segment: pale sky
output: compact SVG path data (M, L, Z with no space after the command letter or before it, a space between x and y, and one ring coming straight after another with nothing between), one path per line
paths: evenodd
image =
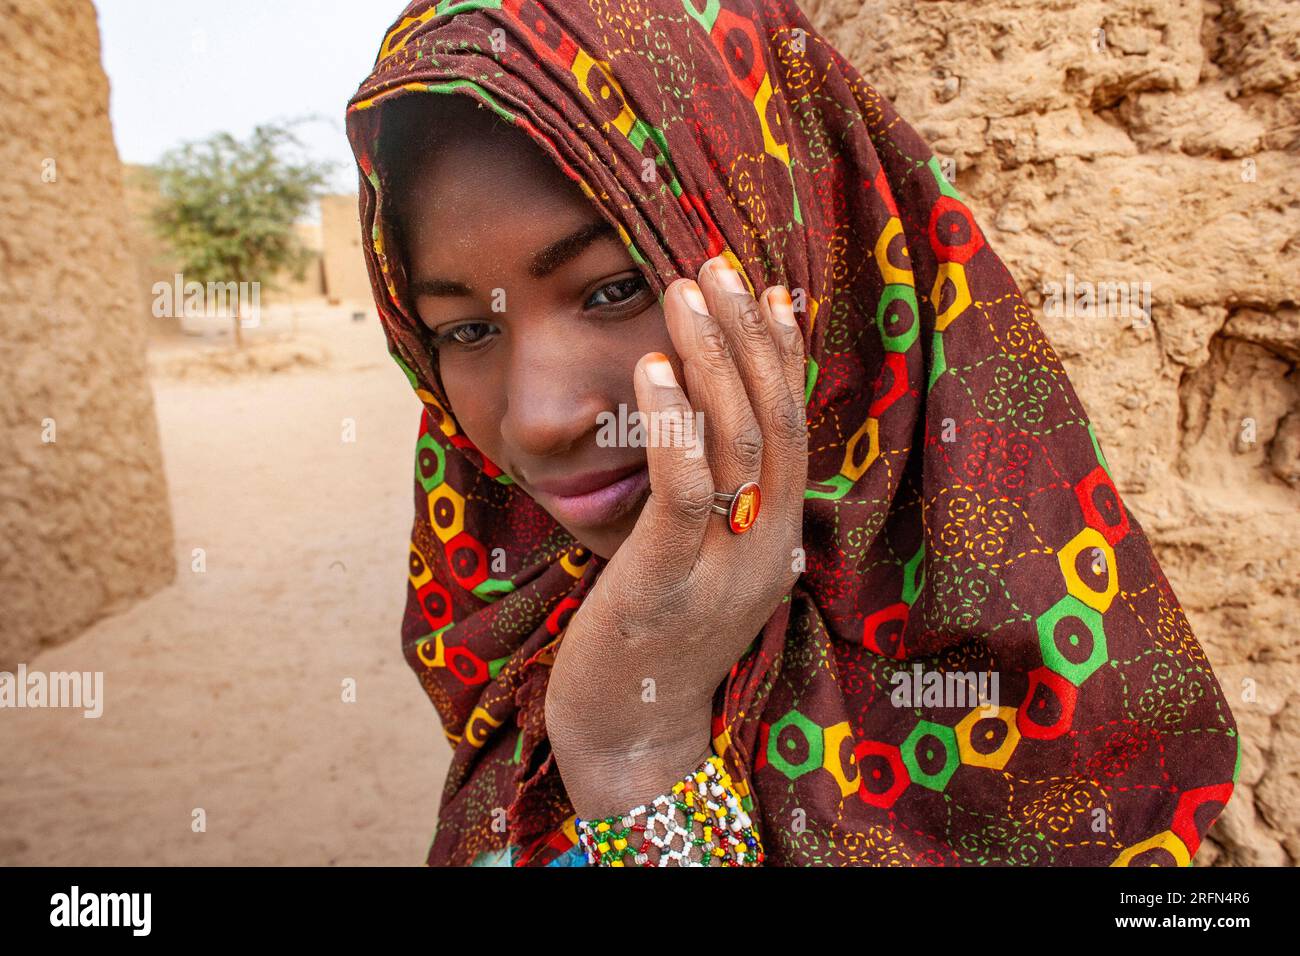
M117 147L123 162L152 164L170 147L224 130L244 139L258 123L316 114L319 118L297 130L316 158L335 160L340 168L330 191L355 192L357 183L352 156L343 132L344 105L370 70L386 29L406 5L405 0L97 0L103 62L111 87L110 111Z

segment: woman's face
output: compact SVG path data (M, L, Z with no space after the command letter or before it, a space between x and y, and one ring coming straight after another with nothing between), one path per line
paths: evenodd
M468 438L589 550L609 558L632 530L649 489L644 447L602 447L602 412L625 418L637 409L632 373L641 356L654 350L668 355L680 380L681 372L659 302L613 228L587 198L524 133L507 126L492 127L487 114L476 109L471 120L443 126L436 150L425 151L404 179L396 200L411 299L421 319L434 333L442 382L455 417Z

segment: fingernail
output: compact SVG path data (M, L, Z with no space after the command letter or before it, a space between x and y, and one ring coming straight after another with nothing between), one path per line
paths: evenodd
M713 267L716 276L723 287L732 292L747 292L742 276L724 260L719 260Z
M676 386L676 379L671 364L665 359L654 359L647 362L645 366L647 375L651 382L660 386Z
M796 326L796 321L791 298L788 291L782 286L778 286L774 292L770 294L769 302L774 317L777 321L790 326Z
M690 281L682 287L682 294L690 307L695 311L699 313L707 314L707 305L702 293L695 281Z

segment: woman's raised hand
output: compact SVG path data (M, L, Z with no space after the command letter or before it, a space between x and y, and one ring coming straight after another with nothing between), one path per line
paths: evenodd
M651 491L636 524L568 624L553 667L546 699L547 732L573 806L583 818L622 811L657 795L700 763L710 751L710 722L715 691L793 586L798 576L807 457L804 393L805 351L788 290L774 285L757 300L720 256L704 264L698 282L680 278L665 291L665 316L682 366L680 376L659 352L643 356L634 372L638 406L651 437L647 452ZM761 486L760 512L746 532L732 532L728 517L713 510L715 492L729 495L750 481Z

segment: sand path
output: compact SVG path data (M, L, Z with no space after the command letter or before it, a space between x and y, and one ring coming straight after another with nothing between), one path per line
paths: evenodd
M155 394L176 530L176 582L120 614L100 621L74 640L26 661L30 670L104 671L104 713L98 720L68 709L0 711L0 751L8 758L0 784L0 864L135 865L240 864L419 865L429 845L450 750L431 705L400 655L398 629L405 596L406 546L412 511L412 464L420 404L387 354L376 319L353 323L347 310L322 307L301 323L308 340L326 343L334 356L329 367L195 382L156 378ZM206 551L206 572L191 571L194 548ZM356 679L356 703L343 702L343 681ZM356 442L343 442L344 419L355 419ZM206 813L206 832L192 832L195 808ZM167 354L178 355L197 346L179 341Z

